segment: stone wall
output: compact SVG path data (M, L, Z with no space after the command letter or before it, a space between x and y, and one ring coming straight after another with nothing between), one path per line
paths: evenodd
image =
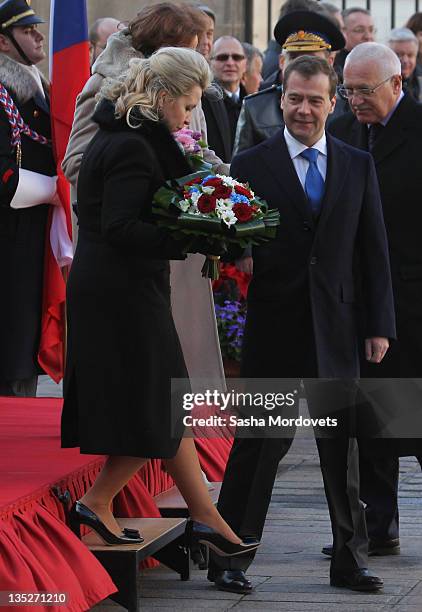
M216 12L217 20L216 35L230 34L238 37L242 40L244 39L245 23L244 0L205 0L204 4L207 4L210 8ZM88 18L88 23L90 24L99 18L108 16L116 18L123 21L128 21L132 19L141 8L147 5L157 4L160 0L87 0ZM31 5L35 12L48 21L46 25L40 27L41 31L46 35L48 43L48 29L50 0L32 0ZM40 67L46 73L48 70L46 60ZM258 4L262 2L265 4L267 0L257 0Z

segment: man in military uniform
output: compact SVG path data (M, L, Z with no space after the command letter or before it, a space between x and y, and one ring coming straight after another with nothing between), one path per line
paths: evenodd
M36 392L37 376L41 371L37 358L41 329L45 238L49 203L56 202L56 172L50 140L51 134L48 95L48 85L35 65L44 59L43 36L37 29L37 24L44 22L34 12L25 0L4 0L0 5L0 251L0 275L2 290L0 305L0 395L34 396Z
M334 62L331 52L344 48L345 40L341 32L332 21L323 15L312 11L294 11L286 15L279 20L274 31L275 38L282 48L282 64L285 68L290 61L301 55L312 55L326 58L329 63ZM256 145L270 137L283 126L283 118L280 106L282 89L281 85L275 85L245 98L238 121L234 149L234 154ZM340 99L335 115L337 116L343 112L345 102Z

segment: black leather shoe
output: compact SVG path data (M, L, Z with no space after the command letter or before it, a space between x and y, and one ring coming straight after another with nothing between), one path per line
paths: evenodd
M397 537L397 539L393 539L381 541L370 540L368 548L368 556L381 556L400 555L400 541ZM333 550L333 545L328 545L323 547L321 551L323 554L331 557Z
M118 536L109 530L96 514L79 501L76 501L72 507L69 514L69 521L72 531L81 539L80 525L85 525L90 527L98 534L105 544L110 545L133 544L142 543L144 540L137 530L125 528L122 532L122 536Z
M331 586L348 588L348 589L356 591L366 591L366 592L379 590L383 588L383 580L369 572L367 568L360 568L345 572L332 572L330 576L330 582Z
M240 570L216 570L208 572L208 580L215 583L215 585L219 590L242 594L250 594L253 590L252 583L247 578L244 571Z
M255 550L260 544L259 540L250 537L246 541L242 541L238 544L234 544L206 525L196 521L188 520L186 527L186 538L188 545L192 551L196 550L200 544L204 545L211 549L217 554L222 557L238 556Z

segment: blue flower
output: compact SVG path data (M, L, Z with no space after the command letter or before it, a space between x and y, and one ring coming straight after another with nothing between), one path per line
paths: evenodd
M230 200L235 203L243 203L249 205L249 199L245 196L240 194L232 193L231 197L230 195Z

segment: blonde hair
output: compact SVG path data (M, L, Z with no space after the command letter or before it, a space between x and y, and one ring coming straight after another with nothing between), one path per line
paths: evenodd
M165 47L160 49L148 59L139 59L133 58L129 63L129 69L118 79L107 79L100 92L100 96L114 102L116 118L120 118L126 115L128 123L131 127L139 127L144 119L155 121L160 121L160 94L164 91L173 99L189 94L194 86L198 85L203 91L209 87L212 77L208 64L202 55L192 49L176 47ZM134 115L138 123L136 126L132 124L131 113L132 109L136 111Z

